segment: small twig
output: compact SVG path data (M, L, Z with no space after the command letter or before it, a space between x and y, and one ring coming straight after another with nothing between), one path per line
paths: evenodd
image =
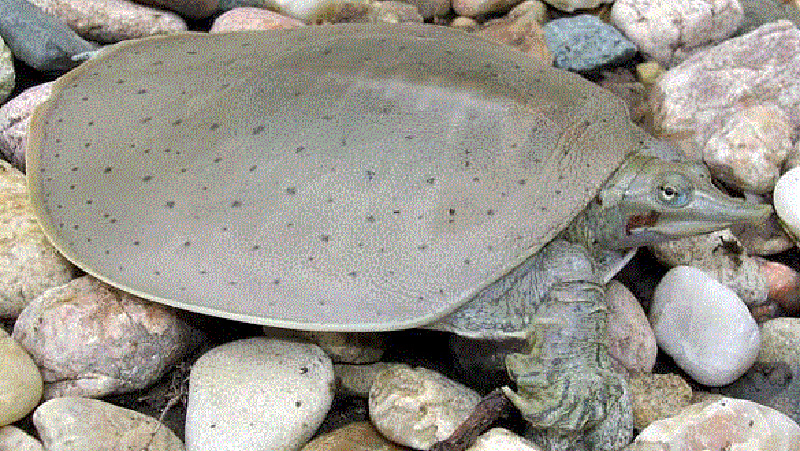
M484 432L495 422L513 408L513 404L505 395L502 389L495 389L487 395L481 400L467 419L452 433L450 437L433 445L430 451L464 451L474 443L478 436Z

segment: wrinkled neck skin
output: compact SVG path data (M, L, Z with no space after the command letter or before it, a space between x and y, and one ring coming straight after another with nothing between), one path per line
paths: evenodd
M599 191L598 195L583 212L576 217L564 233L570 241L584 244L594 254L600 249L611 249L616 250L652 244L723 229L732 225L744 223L759 224L764 222L772 212L772 207L765 204L749 204L740 199L730 197L712 185L710 173L702 163L683 161L674 161L638 154L628 158Z

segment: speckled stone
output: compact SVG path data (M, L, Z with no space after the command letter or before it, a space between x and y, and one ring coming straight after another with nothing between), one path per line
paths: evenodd
M5 451L44 451L43 445L36 439L17 427L11 426L2 426L0 429L0 450Z
M555 66L561 68L578 72L587 72L600 69L604 66L621 64L633 57L637 51L636 46L613 27L603 22L595 16L585 14L551 21L544 25L543 30L550 50L555 56Z
M226 343L207 352L192 367L186 418L186 449L193 451L294 450L306 443L322 422L330 407L333 398L334 376L331 361L319 347L313 344L257 337Z
M692 390L689 384L677 374L663 374L637 373L630 376L628 381L633 403L634 426L637 430L642 430L654 421L670 417L677 414L692 403Z
M411 451L411 449L392 442L382 436L369 422L362 421L352 423L316 438L302 447L300 451Z

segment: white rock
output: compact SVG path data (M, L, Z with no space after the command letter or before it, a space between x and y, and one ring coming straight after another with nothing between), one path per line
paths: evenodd
M186 446L188 451L231 451L252 450L277 451L297 449L310 439L328 412L333 398L334 375L331 361L319 347L312 344L256 337L224 344L204 354L194 365L191 372L186 419Z
M478 437L473 445L466 450L468 451L541 451L541 448L533 443L506 429L500 428L494 428Z
M775 187L773 197L775 210L783 225L785 230L796 242L800 242L800 166L790 170L780 177Z
M0 429L0 451L45 451L41 443L33 437L16 427L12 426L2 426Z
M728 384L743 374L754 362L759 350L760 336L758 327L743 302L730 290L699 269L686 266L679 266L670 270L656 287L649 317L659 346L674 359L676 363L698 382L712 386L718 386Z
M681 1L663 0L616 0L611 11L611 22L634 42L641 51L665 65L669 66L683 60L692 50L717 42L732 35L737 29L743 18L743 10L738 0L685 0Z
M750 401L729 398L710 399L690 406L675 416L654 422L640 433L626 451L644 451L667 450L696 451L722 450L729 451L797 451L800 447L800 426L788 417L775 410Z
M381 433L395 442L418 449L427 450L436 442L448 438L451 434L468 416L480 400L480 396L474 391L445 377L437 372L424 368L412 368L406 365L393 365L377 375L369 394L369 412L372 422Z
M42 378L39 370L30 356L22 347L1 328L0 329L0 427L12 423L25 416L35 408L42 396L43 386Z
M33 421L39 435L47 451L107 451L130 450L166 451L183 451L184 447L179 438L167 427L152 417L96 399L66 397L50 400L42 404L34 411Z
M369 8L367 0L264 0L263 5L259 5L286 15L307 23L313 23L323 21L336 22L341 20L340 14L353 14L357 16L363 15Z

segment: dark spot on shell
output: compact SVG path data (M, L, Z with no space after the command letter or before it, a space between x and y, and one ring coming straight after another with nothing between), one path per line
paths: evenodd
M253 172L257 169L257 165L253 165L249 168L249 172Z
M427 245L423 245L425 244L417 246L417 249L420 250L425 250L427 249Z
M265 128L264 126L258 126L254 128L253 127L252 134L259 134L263 132Z
M300 152L304 151L305 147L303 146L299 146L295 149L295 153L302 153Z
M140 89L135 92L138 94L143 94L147 93L147 90L145 89Z
M88 205L90 205L94 202L91 200L87 200L86 203Z
M153 176L151 175L147 175L141 178L143 182L147 182L153 179Z
M242 204L243 203L239 200L236 200L231 203L231 208L237 208L241 206Z
M151 121L152 119L152 117L148 116L149 117L145 117L139 120L140 123L147 123Z
M213 160L214 163L220 163L222 159L221 157L218 157Z
M112 171L112 167L108 167L104 168L104 173L110 173Z
M494 210L490 209L489 210L488 209L486 213L487 215L488 216L494 216L495 213Z
M183 243L184 247L190 247L191 245L191 241L186 241Z
M371 215L367 216L366 217L366 222L373 223L376 221L375 217Z
M330 238L330 235L320 235L320 237L319 237L321 242L325 242L325 243L329 242Z
M524 186L527 182L527 180L525 179L521 179L517 182L520 186Z
M88 101L88 97L86 96L85 96L80 99L83 101Z
M296 187L287 187L285 190L286 194L290 195L294 195L298 192L297 191Z
M72 167L71 170L72 172L76 172L78 171L78 167Z
M171 122L171 125L176 126L181 125L182 121L181 119L178 119Z
M214 123L208 128L213 131L214 130L218 129L220 126L220 124L218 123Z
M133 241L132 245L133 244L135 246L136 246L140 245L140 241Z
M175 201L167 201L165 204L166 207L170 209L174 208L175 204Z
M352 271L348 273L348 276L355 278L357 276L357 272L353 271Z
M456 214L456 210L451 208L448 212L450 216L454 216Z
M260 248L260 246L258 245L253 245L251 248L251 250L259 250Z
M434 184L435 182L435 178L431 177L431 178L426 179L426 182L429 184Z

